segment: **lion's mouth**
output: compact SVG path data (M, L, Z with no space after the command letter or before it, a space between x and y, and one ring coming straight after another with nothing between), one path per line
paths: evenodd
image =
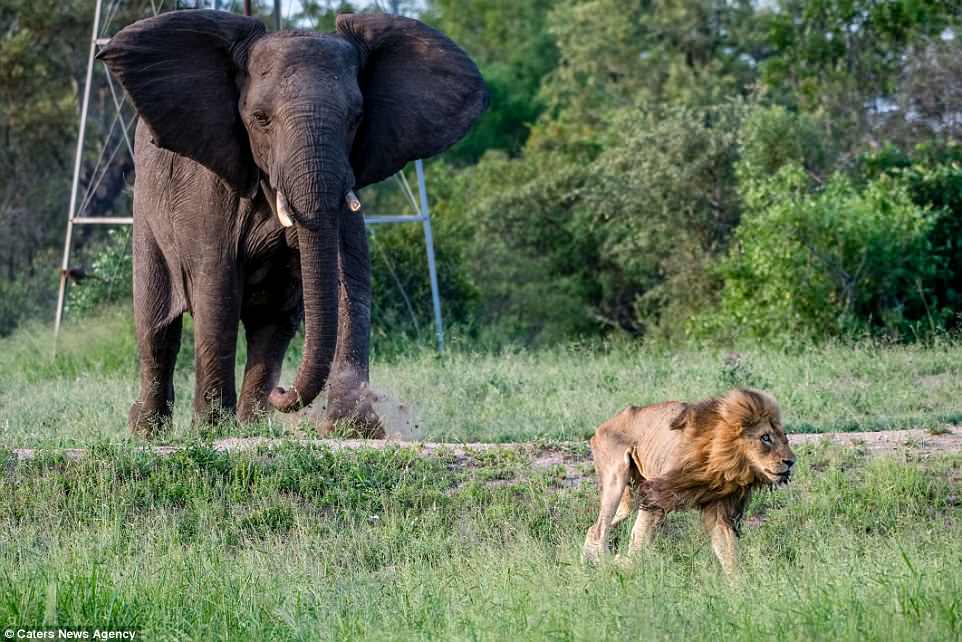
M780 485L788 483L791 477L791 468L781 472L775 472L765 468L766 475L767 473L771 482L776 485Z

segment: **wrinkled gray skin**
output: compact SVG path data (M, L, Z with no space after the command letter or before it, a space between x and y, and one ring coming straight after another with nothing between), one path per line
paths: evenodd
M487 94L476 66L451 40L416 20L384 15L339 15L336 33L290 32L267 34L259 21L220 11L179 11L140 21L117 34L100 56L124 86L141 117L136 133L134 219L134 305L140 355L140 396L129 412L132 430L148 436L170 416L174 395L172 379L185 311L194 318L196 385L194 403L195 418L216 422L226 411L245 421L270 406L287 413L310 403L329 384L327 421L351 418L374 424L377 418L356 404L367 382L371 294L369 257L363 218L344 205L347 192L390 176L410 160L435 155L461 138L487 105ZM304 357L289 389L278 388L283 354L303 317L305 329ZM248 357L239 399L235 388L234 365L239 321L247 335ZM294 225L283 228L277 214L278 192L285 196Z

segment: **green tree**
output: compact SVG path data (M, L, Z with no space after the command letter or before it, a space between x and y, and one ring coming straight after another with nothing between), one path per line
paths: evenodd
M768 54L761 64L763 88L776 100L807 111L824 113L833 124L834 136L844 137L856 145L886 110L890 109L892 97L908 51L916 44L941 35L949 26L959 26L960 8L959 3L932 0L777 0L765 15Z
M744 107L737 102L714 108L669 107L648 111L628 110L618 115L610 128L612 138L605 144L605 150L591 166L591 177L584 189L577 225L594 238L605 269L586 276L597 280L602 289L600 301L595 302L600 314L617 321L620 327L635 333L682 334L678 320L686 318L713 296L715 285L710 268L714 259L726 249L731 234L739 220L741 207L735 176L738 147L738 133Z
M552 35L546 29L547 14L554 3L549 0L532 0L518 3L505 0L479 0L468 3L457 0L432 0L421 18L447 34L468 52L477 61L490 91L491 100L489 108L464 141L455 146L445 157L457 163L475 162L487 149L499 149L515 155L525 143L531 126L544 109L538 93L542 78L557 65L557 52Z
M679 333L678 319L688 315L714 291L709 267L714 256L724 251L740 210L734 173L741 105L733 104L714 109L663 108L647 112L633 109L612 114L606 129L605 151L590 163L574 160L567 154L548 149L528 149L520 160L488 155L472 170L474 199L468 199L466 215L475 225L474 240L480 250L471 264L476 282L483 285L480 298L488 316L511 319L510 327L527 340L550 340L566 334L604 331Z
M703 107L717 104L730 97L747 94L755 77L754 56L757 48L753 4L748 0L636 0L628 2L613 0L582 0L557 5L549 17L549 32L556 38L561 58L559 65L546 78L541 92L552 109L552 119L539 129L538 143L549 146L568 141L596 141L606 110L669 104Z

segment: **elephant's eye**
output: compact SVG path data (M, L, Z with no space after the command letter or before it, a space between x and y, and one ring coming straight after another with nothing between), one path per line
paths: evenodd
M350 131L356 130L359 126L362 119L362 114L357 112L352 118L350 122Z
M266 126L269 124L270 120L266 113L262 111L258 110L253 113L252 116L255 123L259 126Z
M761 442L767 446L771 446L772 442L771 436L767 433L761 436Z

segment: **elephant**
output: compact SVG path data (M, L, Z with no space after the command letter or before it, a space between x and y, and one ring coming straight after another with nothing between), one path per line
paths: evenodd
M174 367L181 340L183 314L190 313L194 323L196 379L193 406L195 422L216 422L227 416L243 423L272 408L287 413L308 405L327 387L326 424L350 418L376 424L376 417L357 408L369 378L371 273L365 226L354 191L392 175L413 159L433 157L462 138L488 105L488 92L477 66L466 53L442 33L414 19L384 14L343 14L336 17L336 32L284 31L269 33L258 19L211 10L170 11L135 23L118 32L98 55L123 86L139 115L134 144L133 303L139 355L140 392L128 415L132 433L150 438L172 417ZM279 387L283 357L303 318L304 354L289 388ZM239 395L235 387L236 345L241 324L246 336L247 358Z

